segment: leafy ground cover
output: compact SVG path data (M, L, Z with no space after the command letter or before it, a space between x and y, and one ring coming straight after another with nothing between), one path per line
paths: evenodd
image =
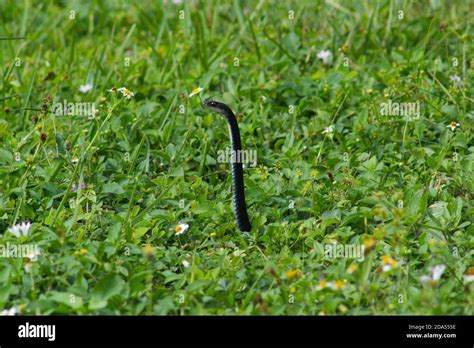
M0 246L0 306L4 314L349 314L473 314L473 157L473 6L471 2L345 1L165 1L19 2L0 1ZM242 235L236 228L232 211L230 164L218 160L219 152L230 146L225 120L203 109L199 103L209 96L227 103L237 112L244 149L257 153L257 165L245 168L246 194L253 232ZM22 246L37 246L20 257L5 254Z

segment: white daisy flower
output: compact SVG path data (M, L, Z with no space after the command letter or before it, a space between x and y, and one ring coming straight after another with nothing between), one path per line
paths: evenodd
M321 61L325 64L330 64L332 61L332 55L331 51L327 50L323 50L323 51L318 52L316 56L317 56L318 59L323 60Z
M352 264L348 267L347 272L348 274L352 274L356 271L358 270L358 266L356 264Z
M435 281L439 281L442 275L446 268L446 266L442 264L436 266L431 269L432 277L433 280Z
M25 262L24 266L24 270L29 273L30 272L31 272L33 267L33 263L30 261L26 262Z
M130 98L134 97L134 92L131 91L124 87L122 87L118 89L122 94L124 96L128 99L132 99Z
M184 233L188 230L189 226L188 224L178 224L175 228L175 235L180 235Z
M30 227L31 227L31 223L29 222L23 222L23 223L15 225L7 230L17 237L26 236L24 237L28 236Z
M431 277L426 275L424 275L420 277L420 282L424 284L428 284L431 280Z
M38 247L35 247L34 249L25 255L30 261L37 261L38 257L39 255L40 257L41 253Z
M346 282L342 280L337 280L334 282L329 282L325 280L321 280L317 286L316 285L316 290L320 291L321 290L328 288L329 288L333 290L339 290L343 289L346 285Z
M15 316L18 312L18 311L17 307L12 307L11 309L7 309L3 310L0 312L0 316Z
M468 283L474 281L474 275L464 275L463 277L464 283Z
M79 89L80 92L85 93L86 93L93 88L93 85L91 84L87 84L85 85L81 85Z
M460 127L461 126L459 122L453 121L448 125L445 127L449 128L449 129L454 132L456 128Z
M332 134L334 132L334 128L331 124L331 126L325 128L322 133L325 134Z
M474 267L470 266L472 267L469 267L463 277L464 283L466 283L466 284L474 281Z
M334 288L334 283L325 281L326 280L321 280L317 286L316 285L316 290L322 290L326 288Z
M388 255L384 255L381 259L381 269L383 273L388 272L396 268L400 264L397 261Z
M430 269L430 275L424 275L420 277L420 282L426 284L436 284L440 279L446 268L446 265L441 264L435 266Z
M450 76L450 80L454 85L454 86L459 88L460 87L461 87L463 83L461 78L457 75L452 75Z
M345 281L341 280L336 280L331 286L332 289L335 290L339 290L343 289L346 285Z
M202 92L203 90L203 88L201 87L197 87L196 89L195 87L189 95L189 99L190 98Z

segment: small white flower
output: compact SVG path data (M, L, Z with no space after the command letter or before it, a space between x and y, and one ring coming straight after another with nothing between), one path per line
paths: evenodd
M11 309L7 309L3 310L0 312L0 316L15 316L18 312L18 311L17 307L12 307Z
M124 87L122 87L118 89L122 94L124 96L128 99L132 99L130 98L134 97L134 92L131 91Z
M430 270L430 275L424 275L420 277L420 282L426 284L436 284L440 279L446 268L446 265L442 264L434 266Z
M464 283L468 283L474 281L474 275L465 275L463 276L464 282Z
M454 85L456 87L461 87L463 83L461 78L457 75L452 75L450 76L450 80Z
M435 282L439 281L441 278L446 267L445 265L436 265L438 266L434 266L431 270L431 276Z
M469 267L463 277L464 283L466 284L474 281L474 267L470 266L472 267Z
M318 52L316 56L317 56L318 59L323 60L321 61L325 64L330 64L332 61L332 55L331 51L327 50L323 50L323 51Z
M401 261L397 261L388 255L384 255L381 259L381 271L385 273L391 271L391 270L396 268L402 263Z
M37 261L39 255L40 257L41 253L39 249L39 248L35 247L32 251L25 255L30 261Z
M446 268L446 266L442 264L436 266L431 269L432 277L433 280L435 281L439 281L442 275Z
M349 274L353 274L356 270L357 272L358 266L355 264L353 264L349 266L347 270L348 275Z
M28 236L30 227L31 227L31 223L29 222L23 222L23 223L15 225L7 230L17 237L26 236L24 237Z
M456 128L460 127L460 123L455 121L452 121L449 125L445 126L448 128L452 131L454 132Z
M188 268L190 264L187 260L183 260L183 262L182 263L185 268Z
M188 224L178 224L175 228L175 235L180 235L184 233L188 230L189 226Z
M332 134L334 130L334 128L331 124L331 126L325 128L322 133L325 134Z
M346 281L344 280L336 280L335 282L331 284L331 288L334 290L339 290L343 289L346 285Z
M334 288L334 283L332 282L328 282L324 280L321 280L317 286L316 285L316 290L322 290L326 288Z
M321 280L316 287L317 292L318 291L323 290L327 288L334 290L339 290L343 289L346 285L346 282L342 280L337 280L334 282L330 282L323 280Z
M424 284L426 284L430 282L431 281L431 277L426 275L424 275L420 277L420 282Z
M31 273L33 266L33 264L30 260L29 262L25 262L24 267L25 271L29 273L30 271Z
M198 87L194 89L193 89L191 93L189 94L189 98L193 97L193 96L198 94L202 92L203 90L203 88L202 87Z
M86 93L93 88L93 85L91 84L87 84L85 85L81 85L79 89L80 92L85 93Z

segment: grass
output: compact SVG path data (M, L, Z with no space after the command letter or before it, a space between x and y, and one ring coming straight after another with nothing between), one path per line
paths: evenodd
M474 314L473 274L473 97L472 2L346 1L241 1L125 2L119 1L21 2L0 0L0 245L38 245L42 253L35 261L25 257L0 257L0 309L18 308L19 314L331 314L354 315L379 314ZM230 146L225 119L200 108L200 100L209 96L229 104L238 115L244 149L257 152L257 166L245 169L246 194L253 231L246 236L237 231L233 215L229 163L218 163L218 151ZM94 117L54 114L54 104L66 103L92 103L98 110ZM383 114L381 106L390 103L416 103L420 108L418 115ZM332 245L364 247L359 258L328 256L327 247ZM6 230L25 220L33 222L29 236L18 238ZM117 92L108 92L113 86L128 88L136 94L129 100ZM325 64L316 54L328 49L334 58ZM184 234L175 235L175 227L181 222L191 226ZM447 266L439 279L431 273L433 266ZM200 85L204 92L190 98L189 92ZM78 90L87 83L94 85L86 94ZM453 121L460 124L453 130L447 127Z

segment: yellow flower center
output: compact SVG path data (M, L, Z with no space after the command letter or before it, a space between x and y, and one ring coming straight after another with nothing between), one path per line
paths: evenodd
M337 280L334 284L335 288L337 289L341 289L343 288L345 284L344 285L344 281L340 280Z
M354 264L353 264L349 266L348 271L350 273L351 273L355 272L358 268L358 266Z
M375 245L375 240L374 238L370 238L363 241L364 245L366 248L370 248Z
M154 253L154 247L149 244L146 244L143 248L143 252L145 256L152 256Z
M291 280L302 275L301 271L297 269L295 270L293 270L286 272L286 277L290 280Z

